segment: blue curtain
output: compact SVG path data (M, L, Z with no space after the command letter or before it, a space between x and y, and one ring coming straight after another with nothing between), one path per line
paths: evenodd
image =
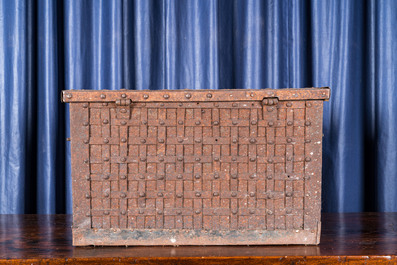
M65 140L69 133L68 107L60 102L60 91L64 89L202 89L330 86L332 90L331 101L325 104L324 124L323 181L323 210L338 212L373 211L397 211L397 0L376 1L351 0L319 1L270 0L266 1L197 0L87 1L79 0L49 1L0 0L0 213L70 213L72 209L69 146Z

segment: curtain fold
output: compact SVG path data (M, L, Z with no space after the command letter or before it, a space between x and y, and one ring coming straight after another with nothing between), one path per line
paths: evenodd
M396 105L397 43L397 2L392 0L380 1L301 0L297 1L170 0L104 0L22 1L0 0L0 213L72 213L70 163L70 146L65 140L69 134L68 106L60 102L60 91L64 89L180 89L271 88L331 86L331 100L325 103L324 118L323 184L323 210L335 212L380 211L397 211L397 109Z

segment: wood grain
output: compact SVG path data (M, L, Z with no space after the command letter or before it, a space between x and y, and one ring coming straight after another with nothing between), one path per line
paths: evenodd
M264 264L397 264L397 213L349 213L347 214L323 214L322 236L320 245L316 246L217 246L149 247L72 247L71 224L71 215L0 215L0 263L17 264L156 264Z

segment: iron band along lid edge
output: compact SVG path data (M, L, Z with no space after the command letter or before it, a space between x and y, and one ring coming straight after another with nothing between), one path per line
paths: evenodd
M293 89L288 88L282 89L219 89L215 90L211 89L205 90L124 90L66 90L62 91L61 98L62 102L70 103L87 102L115 102L118 100L129 100L133 102L216 102L239 101L260 101L266 98L276 98L279 100L329 100L330 96L330 88L325 87L315 88Z

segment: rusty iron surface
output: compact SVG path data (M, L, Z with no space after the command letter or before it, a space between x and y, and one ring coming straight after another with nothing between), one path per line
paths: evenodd
M323 101L329 99L329 88L313 88L309 89L218 90L100 91L63 91L62 100L70 103L73 197L73 245L193 245L318 244L320 240L322 123Z

